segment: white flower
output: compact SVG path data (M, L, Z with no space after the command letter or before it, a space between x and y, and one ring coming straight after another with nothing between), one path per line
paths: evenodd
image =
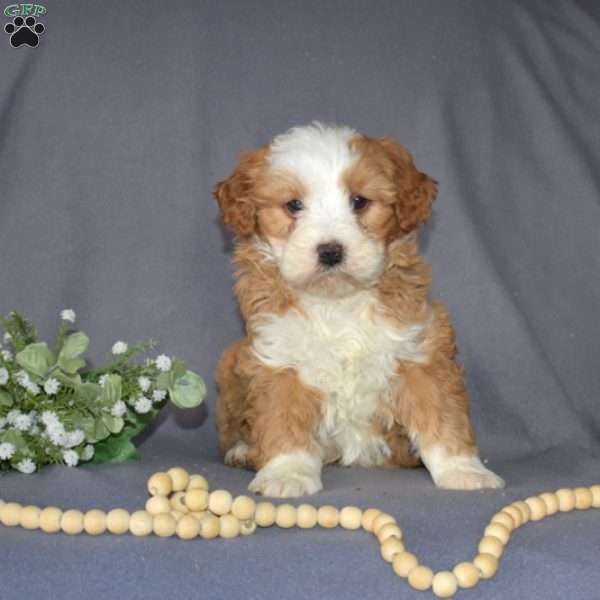
M63 459L68 467L73 467L77 465L79 461L79 457L76 451L70 450L66 450L62 452L63 456Z
M158 356L155 361L156 366L160 371L167 372L171 369L172 363L171 359L167 356L163 354Z
M72 448L81 444L85 439L85 433L81 430L78 429L71 432L66 432L65 437L64 447L68 448Z
M57 379L53 378L50 378L45 382L44 387L44 391L45 391L47 395L55 395L58 391L60 387L60 383Z
M60 423L59 419L57 415L54 411L43 411L40 417L41 421L47 426L45 427L50 427L54 425L59 425Z
M2 356L5 362L11 362L13 358L13 357L12 353L8 350L2 350L0 353Z
M152 402L148 398L144 396L140 396L135 402L134 407L135 411L141 414L146 414L151 410L152 406Z
M94 446L90 444L89 444L84 447L81 458L85 461L88 461L92 459L95 453Z
M5 386L8 381L9 376L8 375L8 371L4 368L0 368L0 385Z
M34 462L30 459L23 459L15 466L19 471L26 474L31 474L36 470L36 466Z
M143 376L138 378L138 384L140 388L143 392L147 392L150 389L151 385L151 380L147 377L143 377Z
M108 379L109 375L108 373L104 374L99 378L99 385L102 387L104 387Z
M3 337L3 341L5 344L9 344L12 340L12 337L10 333L6 332Z
M26 371L22 370L21 370L16 373L15 372L14 378L18 384L25 388L31 383L29 376Z
M19 431L23 432L27 432L31 428L33 424L33 420L29 415L25 414L20 414L15 418L14 423L14 427Z
M155 402L161 402L166 396L166 391L164 390L154 390L152 396L152 400Z
M16 421L17 418L21 415L21 411L17 409L12 409L6 416L7 422L12 425L14 425Z
M8 442L3 442L5 443L0 443L0 460L9 460L14 454L16 450L15 446L13 444Z
M40 389L38 385L30 381L25 387L28 392L35 396L39 394L40 393Z
M30 434L35 436L39 435L40 431L40 429L38 425L36 424L32 426L29 432Z
M76 314L74 310L70 309L65 309L60 312L60 317L63 321L67 321L71 323L74 323L76 319Z
M123 354L127 352L128 348L128 344L122 341L117 341L113 346L111 352L112 350L112 354L117 355Z
M111 411L110 410L112 416L117 417L121 417L125 415L127 411L127 407L125 403L121 400L119 400L112 406Z

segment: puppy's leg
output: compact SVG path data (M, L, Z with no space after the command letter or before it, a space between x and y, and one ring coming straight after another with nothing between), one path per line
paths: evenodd
M435 363L425 366L411 365L403 370L404 384L399 396L397 407L401 421L407 429L412 442L437 486L445 489L468 490L484 488L501 488L504 484L503 480L485 467L479 458L474 436L468 412L468 401L462 371L453 360L439 358Z
M248 399L251 406L249 422L250 428L250 443L249 458L258 469L258 473L249 486L250 491L268 496L292 497L315 493L323 488L320 477L322 464L320 453L312 440L320 419L320 394L315 390L304 386L293 369L275 370L260 366L252 382Z

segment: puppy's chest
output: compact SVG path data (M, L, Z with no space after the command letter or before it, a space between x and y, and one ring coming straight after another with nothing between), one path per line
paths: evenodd
M323 395L322 418L318 434L319 440L329 453L336 451L343 463L382 464L385 451L378 436L373 433L372 422L374 415L385 408L393 383L398 360L420 361L423 357L421 349L422 325L398 329L378 314L376 299L373 294L366 292L344 299L328 299L304 298L301 303L302 312L293 310L281 316L270 315L256 328L253 344L255 353L263 363L273 367L290 367L296 369L302 382L320 390Z

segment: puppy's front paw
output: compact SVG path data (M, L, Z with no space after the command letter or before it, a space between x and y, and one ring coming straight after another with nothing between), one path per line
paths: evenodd
M226 452L224 459L225 464L230 466L243 467L247 466L248 462L248 455L249 447L246 443L242 441L238 441L235 445Z
M295 474L291 474L284 477L277 478L261 477L259 473L250 484L248 488L252 492L266 496L284 498L314 494L322 489L322 484L319 477L313 478Z
M503 488L505 484L504 480L488 469L482 466L481 470L472 470L457 468L446 471L438 475L435 482L438 487L451 490L473 490L486 488L491 489L499 489Z
M281 454L272 459L261 468L249 486L250 491L266 496L277 497L296 497L315 493L322 489L322 485L320 477L321 465L321 459L305 451L299 450Z

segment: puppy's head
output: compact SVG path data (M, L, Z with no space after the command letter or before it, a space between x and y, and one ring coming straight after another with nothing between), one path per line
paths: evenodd
M275 138L270 145L243 155L233 174L216 186L215 195L221 209L223 221L241 238L252 238L277 262L282 277L290 286L317 294L342 295L376 284L384 269L388 244L416 228L428 218L436 191L436 182L417 170L410 154L399 144L390 138L370 138L346 127L335 127L314 123L308 126L293 128Z

